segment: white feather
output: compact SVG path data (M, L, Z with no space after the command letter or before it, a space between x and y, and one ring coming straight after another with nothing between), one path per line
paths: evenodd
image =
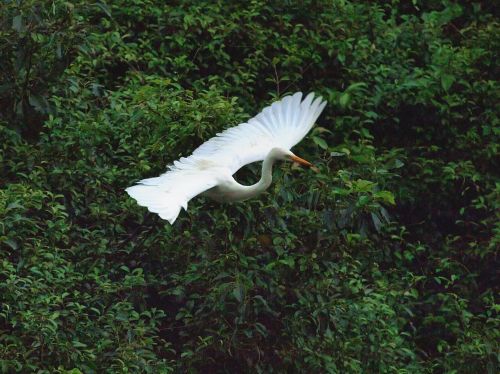
M137 185L127 188L127 193L137 201L139 205L147 207L151 212L159 213L160 217L173 223L182 208L187 209L187 202L197 195L225 181L243 166L256 161L262 161L271 150L277 147L289 150L303 138L310 130L327 103L319 97L315 98L312 92L302 101L302 93L298 92L292 96L288 96L263 109L259 114L247 122L223 131L200 146L188 157L183 157L170 166L167 172L158 177L141 180Z

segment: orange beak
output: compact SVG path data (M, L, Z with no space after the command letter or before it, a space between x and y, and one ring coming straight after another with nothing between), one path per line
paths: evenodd
M290 158L292 161L297 163L303 166L310 167L314 166L309 162L297 156L293 155L294 156L290 156Z

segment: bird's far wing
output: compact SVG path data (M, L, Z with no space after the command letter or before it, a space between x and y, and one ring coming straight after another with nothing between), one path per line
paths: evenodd
M290 149L296 144L308 133L323 110L326 104L321 97L314 98L314 93L308 94L302 101L302 93L298 92L291 96L287 96L262 110L258 115L246 122L226 130L199 146L193 153L192 157L208 159L220 166L226 166L233 174L244 165L257 161L263 160L272 148L279 147L286 149Z
M183 158L172 165L167 172L158 177L141 180L135 185L126 189L127 193L136 200L139 205L147 207L149 211L159 214L162 219L166 219L172 224L176 219L182 207L187 211L187 203L195 196L215 186L218 182L218 172L219 168L212 168L208 165L198 164L194 162L192 157L187 158Z

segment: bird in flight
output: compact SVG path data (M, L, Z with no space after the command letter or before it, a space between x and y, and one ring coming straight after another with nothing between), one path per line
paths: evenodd
M232 202L245 200L264 192L272 183L272 166L276 160L289 160L305 166L313 166L309 162L297 156L290 151L310 130L326 105L325 101L311 93L302 100L302 93L298 92L291 96L287 96L262 110L258 115L244 123L228 129L218 134L201 145L188 157L181 158L168 167L168 171L158 177L143 179L125 191L141 205L173 224L180 212L181 208L187 209L188 202L194 197L201 193L219 202ZM263 160L261 179L255 184L248 186L239 184L232 176L244 165Z

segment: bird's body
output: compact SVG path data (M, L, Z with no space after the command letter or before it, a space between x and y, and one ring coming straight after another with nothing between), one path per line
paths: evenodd
M209 197L214 200L220 202L230 202L243 201L257 195L262 191L258 190L255 190L254 186L249 186L241 185L232 177L226 179L221 183L216 186L211 188L201 194Z
M313 102L314 94L310 94L301 102L302 94L297 93L272 104L246 123L230 128L204 143L194 151L192 155L174 162L167 172L158 177L141 180L137 185L127 188L127 193L137 201L139 205L145 206L152 212L158 213L160 217L173 223L177 217L181 208L187 209L188 200L201 193L219 202L232 202L245 200L264 192L272 182L272 166L276 160L291 160L307 166L312 165L294 154L289 150L307 134L326 104L318 97ZM232 177L242 166L263 159L262 176L258 183L250 186L243 186Z

